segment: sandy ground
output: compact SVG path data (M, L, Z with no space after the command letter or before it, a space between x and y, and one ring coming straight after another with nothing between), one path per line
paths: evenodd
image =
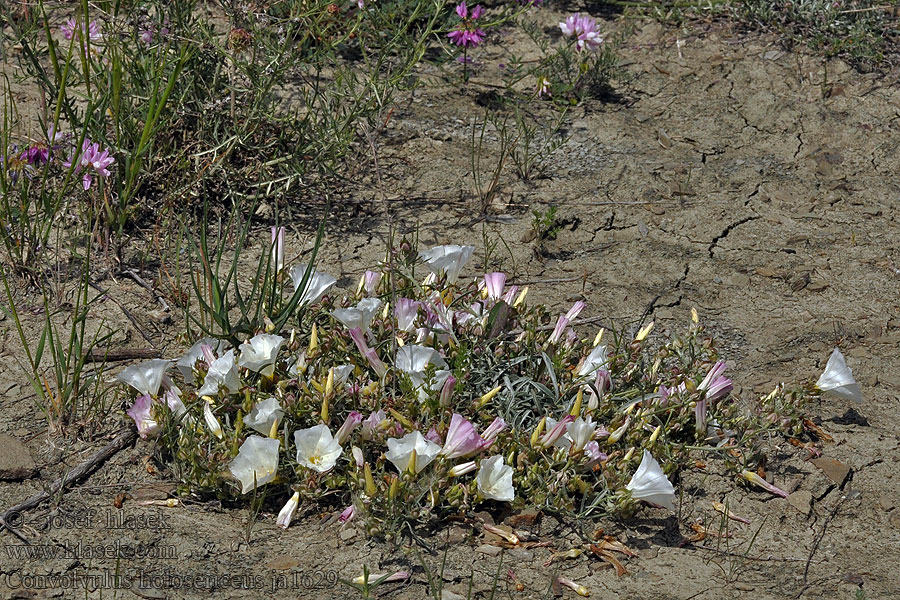
M834 463L811 463L805 451L773 440L769 467L774 483L794 493L788 501L737 485L713 468L683 477L684 502L680 516L645 508L632 520L597 523L638 552L623 575L587 556L543 566L555 548L537 547L499 551L485 545L480 529L454 523L432 536L433 554L371 542L352 527L342 530L310 506L288 531L276 530L273 514L263 514L250 526L248 511L190 501L176 508L140 507L139 500L165 498L175 485L144 462L153 449L146 441L120 453L64 497L24 514L23 532L33 544L57 549L53 559L19 556L20 540L0 533L0 594L16 598L288 598L347 598L351 590L333 581L357 576L365 563L376 573L412 568L412 583L378 588L385 598L424 598L427 591L423 562L436 571L448 549L442 579L447 592L487 599L497 572L501 598L552 598L551 578L559 573L586 585L596 598L853 598L861 588L869 599L900 597L900 514L897 477L900 317L900 179L900 89L883 77L858 74L836 59L825 66L821 58L781 51L773 39L735 34L726 23L697 24L678 31L649 22L629 38L620 55L633 79L616 87L616 98L572 109L569 142L551 158L550 178L524 184L508 173L488 219L479 219L469 174L471 121L484 110L477 103L478 78L506 59L495 44L476 54L476 82L468 91L448 86L421 90L396 106L384 135L376 140L378 175L368 154L364 181L342 203L322 256L321 269L342 276L339 285L351 289L362 269L378 260L391 230L418 233L421 243L472 243L482 251L485 239L502 241L487 261L532 284L532 299L563 307L579 296L588 301L586 314L633 327L653 319L660 335L681 329L695 306L718 343L740 395L766 392L777 382L816 378L834 346L842 348L864 391L861 405L826 398L811 411L835 440L821 449ZM19 483L0 483L0 506L9 506L42 489L105 442L102 431L93 444L48 436L21 366L18 339L8 319L0 323L0 356L9 367L0 373L0 430L28 443L40 474ZM158 323L155 299L128 279L99 282L174 356L174 325ZM710 502L723 499L752 525L731 524L732 538L684 544L692 523L718 524ZM565 225L556 239L539 248L531 237L530 209L557 205ZM115 303L106 301L101 313L120 329L116 339L121 347L147 346ZM545 516L534 538L566 550L573 540L569 527ZM93 558L88 544L138 549L141 558ZM299 225L291 242L297 250L310 233ZM133 496L118 510L113 500L124 491ZM524 589L518 591L505 574L511 568ZM23 307L38 301L22 292Z

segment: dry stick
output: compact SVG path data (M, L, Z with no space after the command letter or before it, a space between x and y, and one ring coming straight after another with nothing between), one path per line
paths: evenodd
M149 359L160 358L163 354L159 351L154 349L135 348L131 349L125 349L116 351L100 352L90 352L85 356L85 361L90 363L95 362L118 362L136 359Z
M170 308L165 299L133 269L128 269L122 272L125 275L131 278L142 287L154 295L161 304L164 311L169 312Z
M117 300L106 290L103 289L93 282L89 282L89 285L94 289L102 294L116 304L125 315L140 334L151 346L155 345L153 342L140 325L136 318Z
M36 507L60 492L72 483L94 472L103 463L119 451L134 442L137 436L137 430L129 426L121 430L109 444L96 452L80 465L55 481L50 486L49 491L45 490L33 496L25 501L6 510L0 517L0 531L5 528L25 543L30 544L28 540L6 522L11 516L18 520L19 513Z

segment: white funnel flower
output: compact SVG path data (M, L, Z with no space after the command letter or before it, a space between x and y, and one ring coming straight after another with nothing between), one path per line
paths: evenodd
M417 430L398 439L390 437L387 441L388 451L385 456L401 473L405 472L409 467L413 451L415 451L415 472L418 473L434 460L441 449L439 445L429 441Z
M825 393L829 393L842 398L858 401L862 400L861 392L858 384L853 377L851 369L847 365L844 356L836 347L828 360L825 370L817 381L816 386Z
M264 435L269 435L272 430L273 424L279 421L284 414L283 410L275 397L271 397L255 404L250 413L243 418L244 424Z
M228 393L232 394L238 392L241 386L234 355L234 350L231 349L218 359L214 360L207 373L204 380L203 385L198 392L198 396L208 395L213 396L218 393L220 386L225 388Z
M477 488L483 497L494 500L510 502L514 500L515 495L512 478L514 468L504 464L504 458L500 455L496 455L481 461L480 468L476 478Z
M663 472L659 464L645 448L640 465L632 478L626 486L626 489L630 490L633 498L647 501L664 507L674 511L675 490Z
M255 336L240 346L240 356L238 362L239 366L261 374L270 378L274 372L274 364L281 346L285 340L281 336L263 333Z
M316 302L336 284L337 280L333 276L323 273L314 270L311 274L299 301L300 306L310 305ZM302 285L307 266L303 265L292 267L289 273L296 291Z
M116 378L117 382L124 383L131 386L142 395L148 395L155 398L157 395L170 361L162 359L155 359L136 365L130 366L121 371Z
M297 450L296 459L301 465L321 473L325 472L334 467L342 452L342 448L334 438L327 426L323 424L319 424L310 428L296 431L294 435L294 439Z
M242 488L241 494L244 494L275 479L278 465L279 440L257 436L249 436L240 447L238 455L230 464L230 472L241 482Z
M447 274L447 282L452 284L456 282L462 268L468 261L474 251L474 246L444 245L435 247L429 250L420 253L420 257L425 261L428 267L433 273L438 274L442 271Z
M358 328L364 332L368 331L374 318L382 306L382 302L377 298L365 298L358 303L356 307L336 309L332 314L334 318L343 324L349 329Z

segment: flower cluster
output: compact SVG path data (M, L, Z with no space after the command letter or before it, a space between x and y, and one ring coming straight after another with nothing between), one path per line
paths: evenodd
M81 151L77 158L73 155L69 160L64 163L64 167L71 167L74 161L75 166L74 173L78 174L83 172L82 181L84 190L88 190L92 186L94 174L104 177L109 177L111 174L109 167L115 163L115 159L111 156L108 149L101 150L100 144L96 142L92 143L89 138L85 138L83 142Z
M17 182L20 172L31 178L40 167L52 162L72 135L55 132L51 125L48 132L48 140L35 142L28 145L21 149L18 145L13 144L3 158L3 163L13 184Z
M78 21L74 18L69 18L64 24L60 26L60 30L66 40L72 40L74 36L78 33ZM84 30L87 34L87 36L90 41L98 41L102 39L102 32L100 26L97 22L92 20Z
M670 477L693 464L690 447L726 447L735 478L774 494L782 492L759 474L761 432L813 436L804 426L802 400L816 391L795 392L779 387L747 411L731 398L732 382L696 319L686 334L654 348L648 341L652 324L629 336L620 331L606 344L603 332L583 340L574 329L587 304L580 300L558 319L551 331L542 324L552 322L547 307L526 305L528 288L508 284L506 274L493 271L472 279L462 275L475 248L448 244L417 253L407 246L393 251L389 266L362 273L355 294L335 295L335 278L300 265L288 270L297 289L309 269L300 321L288 332L260 332L236 347L204 337L175 362L179 384L170 377L171 361L157 360L124 369L118 380L134 389L137 395L129 412L142 438L157 437L191 491L239 496L272 485L288 498L278 516L277 525L287 527L300 501L341 493L347 505L339 520L363 519L370 533L390 535L402 520L420 521L452 512L464 512L484 502L527 503L571 511L582 505L617 514L636 509L638 500L673 511L678 493ZM837 353L819 383L821 391L840 393L856 384ZM277 278L285 270L283 230L272 228L271 249ZM412 275L423 266L428 272L424 280Z
M603 37L599 33L596 20L588 16L581 16L577 13L569 16L564 22L558 23L563 34L567 37L574 37L576 41L576 47L579 51L584 49L593 50L599 47L603 41Z
M163 19L161 23L157 25L153 21L149 15L142 15L139 21L137 33L139 41L144 45L149 47L160 41L164 41L170 35L170 24L167 18Z
M476 21L483 15L483 7L478 5L470 11L467 6L465 0L456 6L456 12L461 21L457 28L449 33L448 36L453 43L460 47L475 47L485 38L485 32L477 26Z

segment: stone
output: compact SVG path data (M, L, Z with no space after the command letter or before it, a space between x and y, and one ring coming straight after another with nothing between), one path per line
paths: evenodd
M502 552L502 548L488 544L484 544L479 546L475 549L476 552L490 556L497 556Z
M900 375L895 374L883 373L879 373L877 377L879 383L891 388L900 389Z
M453 544L457 544L462 543L469 537L470 530L459 526L452 526L449 530L447 540L448 543Z
M441 600L464 600L464 596L456 593L448 589L441 589Z
M850 467L834 459L826 457L820 457L810 461L817 467L834 483L842 488L851 471Z
M37 471L37 467L28 449L20 440L6 434L0 434L0 469L0 481L19 481L33 476Z
M495 524L494 520L492 516L489 512L485 511L479 511L474 514L474 518L486 524L491 525Z
M508 555L510 559L519 562L531 562L534 558L534 553L524 548L519 547L515 547L508 550Z
M809 516L812 507L813 497L809 491L805 490L797 490L789 495L787 499L789 504L805 516Z
M351 540L355 537L357 532L354 528L346 528L340 532L340 540L347 542Z

